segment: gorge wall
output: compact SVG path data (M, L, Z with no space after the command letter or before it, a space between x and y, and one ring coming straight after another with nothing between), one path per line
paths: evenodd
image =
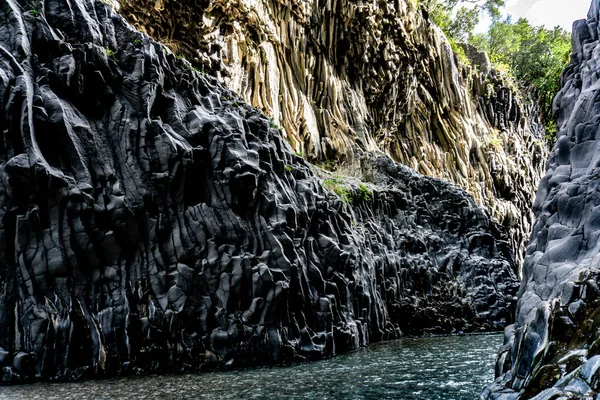
M321 358L352 350L373 341L409 334L486 331L500 328L510 321L518 286L512 249L505 232L468 193L447 182L418 174L384 156L364 155L363 173L371 182L336 176L299 158L268 118L210 76L195 71L193 67L133 28L105 2L81 0L7 1L0 2L0 317L0 381L7 383L33 379L63 379L203 368L212 365L237 365Z
M561 90L553 102L558 119L558 139L549 158L548 170L540 185L534 208L537 218L527 251L517 307L516 323L506 329L504 345L498 357L496 368L497 380L484 391L484 399L597 399L600 395L600 290L599 286L600 238L600 110L599 106L600 82L598 75L600 56L599 26L600 18L600 3L594 0L588 14L588 19L574 22L572 39L573 49L571 65L563 72Z
M533 106L522 103L513 86L491 67L485 55L467 50L472 62L465 64L458 61L443 33L435 26L425 10L414 6L419 2L378 0L368 2L293 0L277 1L255 0L123 0L113 2L133 25L188 59L199 69L215 76L230 89L240 94L249 104L262 110L281 126L294 151L305 154L310 160L351 174L362 152L379 152L426 175L450 181L469 192L500 223L508 229L510 240L520 266L532 224L531 208L548 152L543 140L544 135Z

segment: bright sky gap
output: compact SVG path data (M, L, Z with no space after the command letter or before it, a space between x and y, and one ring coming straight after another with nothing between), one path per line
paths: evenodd
M531 25L536 26L544 25L547 28L552 28L558 25L569 32L572 30L572 23L576 20L581 19L585 19L590 5L590 0L506 0L506 5L503 9L503 15L511 15L514 22L522 17L527 19ZM481 23L476 27L476 32L486 32L488 27L491 22L488 18L482 18Z

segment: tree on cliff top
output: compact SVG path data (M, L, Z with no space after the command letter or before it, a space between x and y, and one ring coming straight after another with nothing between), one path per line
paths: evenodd
M429 0L430 7L429 11L432 18L445 33L456 52L461 57L462 48L456 45L457 42L470 43L480 50L487 51L491 60L500 70L507 71L524 87L537 94L537 100L541 108L542 119L550 135L554 135L555 127L551 111L552 100L560 88L560 73L568 65L571 48L570 34L558 26L552 29L548 29L542 26L531 26L527 20L522 18L514 24L510 16L504 19L499 19L499 9L503 4L503 0ZM474 29L483 11L486 11L491 15L493 21L486 34L474 34ZM458 5L466 3L476 4L471 9Z
M450 10L456 8L460 4L467 4L474 5L473 9L474 8L480 8L480 10L486 12L494 19L499 18L501 14L499 9L505 5L504 0L443 0L446 8Z
M424 5L436 23L452 40L464 42L470 41L476 26L479 22L482 14L486 13L495 21L501 17L500 9L504 4L504 0L425 0Z
M551 106L553 98L560 89L560 75L563 69L568 65L571 51L571 35L559 26L549 29L542 26L532 26L526 19L522 18L515 23L509 18L493 22L486 34L478 36L471 41L480 49L487 51L493 63L507 65L514 76L523 86L535 88L539 96L538 101L541 107L543 121L551 128L552 124Z

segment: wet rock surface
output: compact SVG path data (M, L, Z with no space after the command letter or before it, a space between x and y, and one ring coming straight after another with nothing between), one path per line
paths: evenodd
M515 324L506 329L505 343L498 357L496 368L497 380L484 391L484 397L491 399L598 399L600 371L600 290L598 286L600 259L600 204L599 187L600 179L599 146L598 69L600 44L598 28L600 3L593 1L586 21L576 21L573 26L573 51L571 64L563 73L561 90L553 102L558 118L558 139L550 156L547 174L541 182L534 207L537 218L528 248L519 295Z
M377 151L426 175L451 181L471 194L478 203L486 208L495 221L505 226L518 263L522 264L525 248L533 223L531 209L538 184L544 173L548 153L535 105L523 100L514 84L492 68L487 57L471 48L465 49L470 62L459 61L447 40L418 2L378 0L367 2L340 0L321 2L310 0L153 0L119 0L120 12L136 27L190 60L197 68L215 76L225 85L242 96L249 104L262 110L281 126L295 151L304 153L311 160L343 169L352 169L362 151Z
M213 79L198 72L157 43L133 29L103 1L54 0L32 3L12 0L0 2L0 321L0 380L5 383L34 379L73 379L121 374L197 369L212 365L239 365L323 358L398 335L499 329L511 319L517 284L511 247L503 231L467 193L449 183L421 175L384 157L364 156L365 182L337 177L315 167L294 153L270 120Z

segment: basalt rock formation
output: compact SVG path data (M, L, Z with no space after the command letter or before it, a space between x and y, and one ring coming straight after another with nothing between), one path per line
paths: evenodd
M336 176L311 165L295 154L270 119L210 77L198 72L151 39L135 30L104 1L48 0L33 2L6 0L0 3L0 310L0 381L16 382L28 379L60 379L197 368L208 365L245 364L328 357L375 341L400 335L498 329L510 320L518 284L511 247L502 229L466 192L447 182L421 175L384 157L371 157L362 167L372 184Z
M534 208L537 218L527 251L517 307L516 323L506 329L505 341L498 358L496 368L497 380L484 391L484 399L597 399L600 395L600 193L600 119L598 73L600 66L600 41L599 37L600 3L594 0L588 14L588 19L574 22L572 36L573 50L571 63L562 76L562 88L554 101L559 126L558 139L550 156L548 170L540 185Z
M451 181L468 192L500 223L508 229L511 243L520 265L532 224L531 206L548 154L534 106L522 103L515 88L493 69L484 54L467 49L471 63L459 62L445 37L424 11L415 7L416 2L401 0L350 1L344 0L319 1L307 0L258 1L244 0L120 0L120 12L136 27L190 60L197 68L215 76L230 89L240 94L250 104L262 110L281 126L294 150L308 156L313 162L324 162L334 167L355 162L362 151L377 151L426 175Z

